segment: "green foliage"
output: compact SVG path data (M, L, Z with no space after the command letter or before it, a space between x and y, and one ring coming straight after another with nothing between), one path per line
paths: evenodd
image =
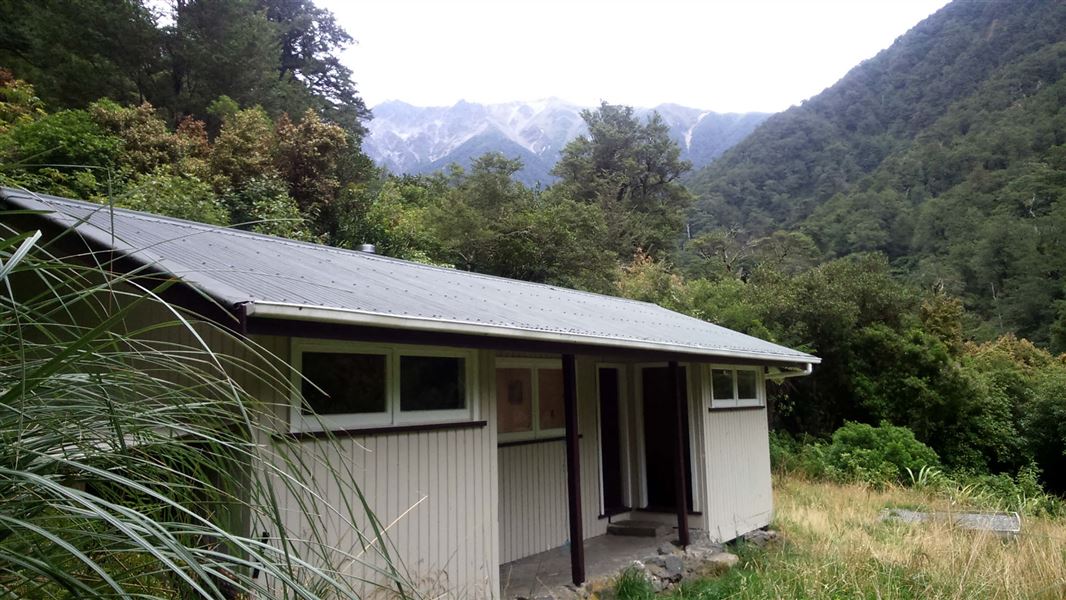
M276 127L277 146L275 163L280 174L288 183L290 193L302 212L312 217L317 217L337 194L341 184L337 177L339 155L348 149L347 135L341 127L325 122L313 111L309 109L298 123L294 123L285 115L278 119Z
M176 123L189 116L206 121L219 96L226 96L241 106L262 105L274 118L285 113L296 115L311 110L343 128L357 143L365 132L363 122L371 117L351 78L351 71L340 62L339 55L352 40L330 12L307 0L191 0L160 5L140 0L66 2L61 0L26 1L14 0L0 4L0 63L34 84L48 107L79 108L106 96L123 105L150 102Z
M904 35L891 48L858 66L827 91L766 121L756 132L693 178L692 188L699 196L691 221L697 235L712 230L738 231L741 245L780 230L807 233L830 258L865 252L882 252L909 277L924 287L938 286L963 300L974 316L973 337L989 340L1010 331L1041 344L1058 343L1066 257L1061 240L1066 231L1066 44L1060 35L1066 24L1066 8L1059 2L1031 0L1020 5L952 3Z
M6 151L5 162L9 164L24 163L49 163L93 167L110 167L115 166L122 143L120 139L106 132L85 110L66 110L17 125L8 132L2 142Z
M251 229L256 232L304 241L317 241L297 203L289 194L285 182L276 177L257 177L246 182L239 192L231 193L224 198L230 209L230 218L234 224Z
M0 4L0 64L10 68L20 78L32 82L42 100L51 108L82 108L104 96L122 103L137 103L146 98L159 105L157 96L166 92L165 63L162 59L165 34L155 24L150 6L135 0L8 0Z
M101 100L89 106L88 111L93 121L105 131L121 141L120 146L115 156L115 163L125 170L134 173L150 173L164 167L172 166L181 156L180 147L173 133L162 119L157 116L154 108L145 102L135 107L124 107L108 100Z
M561 179L557 185L563 193L578 201L599 205L607 219L609 247L622 257L632 256L638 249L660 258L673 250L682 224L682 213L690 201L690 195L678 179L691 168L691 164L680 159L680 148L669 136L669 128L656 112L643 123L636 118L632 108L603 102L597 110L584 110L582 114L589 131L587 137L579 137L568 143L552 173Z
M45 114L43 103L37 96L32 85L24 81L15 79L9 70L0 68L0 136L13 126L33 120Z
M195 178L172 175L161 172L140 177L134 181L126 191L115 198L115 205L141 211L218 225L226 225L229 221L229 214L217 199L209 185Z
M633 568L628 568L621 573L615 583L614 592L614 597L618 600L650 600L655 597L654 589L651 584L641 571Z
M122 144L122 140L104 131L84 110L66 110L32 120L24 120L0 136L0 167L9 182L39 192L90 198L106 193L109 173L115 169Z
M210 166L214 179L213 183L217 191L222 192L241 188L248 180L275 174L275 155L277 142L273 123L266 111L259 106L238 111L224 121L220 133L214 142L210 158Z
M907 428L894 426L885 421L876 427L860 423L848 423L833 433L831 442L826 449L826 473L829 477L842 481L861 481L872 484L897 483L904 482L908 472L939 464L939 458L933 450L915 439L914 433Z

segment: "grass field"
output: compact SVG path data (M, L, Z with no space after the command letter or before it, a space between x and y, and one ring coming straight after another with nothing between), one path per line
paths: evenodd
M873 489L865 486L812 482L793 477L782 477L775 480L776 526L786 541L766 549L735 547L742 559L740 567L717 579L690 582L664 596L676 599L750 598L887 599L1016 599L1066 598L1066 519L1023 518L1023 533L1015 540L1004 540L992 534L967 531L944 524L912 525L880 522L879 514L885 507L915 507L958 510L964 509L941 496L905 488ZM619 597L637 598L651 595L637 590Z

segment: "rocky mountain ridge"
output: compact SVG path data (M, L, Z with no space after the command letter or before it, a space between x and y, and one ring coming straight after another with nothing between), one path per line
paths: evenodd
M550 171L567 142L587 132L580 112L585 108L556 98L535 101L483 104L461 101L449 107L418 107L399 101L389 101L376 106L363 149L379 165L397 174L417 174L435 172L455 162L467 168L473 159L489 151L498 151L509 157L521 158L525 166L517 178L528 184L552 182ZM770 115L763 113L719 113L671 104L663 104L651 109L636 109L642 120L654 110L658 112L670 127L671 135L682 149L683 157L693 162L695 169L705 166L742 139Z

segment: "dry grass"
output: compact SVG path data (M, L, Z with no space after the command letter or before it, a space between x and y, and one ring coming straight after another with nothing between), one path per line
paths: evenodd
M720 579L691 584L674 593L676 598L871 598L997 599L1066 598L1066 519L1023 518L1023 535L1008 541L989 533L963 530L946 523L914 525L880 522L879 513L886 507L916 507L941 510L962 509L934 495L903 488L874 489L864 486L813 482L792 477L776 480L776 525L788 540L783 545L764 551L740 548L745 566Z

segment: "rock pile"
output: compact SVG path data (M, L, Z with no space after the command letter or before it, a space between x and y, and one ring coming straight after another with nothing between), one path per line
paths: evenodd
M657 593L672 588L685 579L698 579L718 576L733 568L739 561L737 556L727 551L724 546L710 542L705 532L694 532L693 543L685 550L667 541L660 545L656 554L633 562L627 567L643 575ZM552 598L575 598L601 600L612 599L617 575L589 581L579 588L569 587L558 594L553 594ZM746 542L761 547L776 542L779 538L778 532L771 530L756 530L742 537Z

